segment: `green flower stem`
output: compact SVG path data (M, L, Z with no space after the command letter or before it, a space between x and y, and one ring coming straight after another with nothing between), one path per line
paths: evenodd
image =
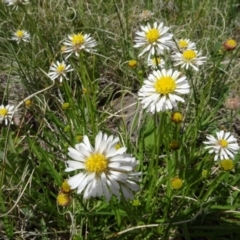
M96 121L96 101L95 88L94 88L90 77L87 70L86 65L84 61L84 57L83 53L80 53L79 58L80 65L81 69L79 71L81 75L80 74L80 79L82 83L82 87L83 87L87 89L87 91L83 96L83 98L82 98L85 103L89 120L88 120L91 126L91 130L95 136L96 133L97 135L97 125L98 125ZM90 92L91 94L88 93Z

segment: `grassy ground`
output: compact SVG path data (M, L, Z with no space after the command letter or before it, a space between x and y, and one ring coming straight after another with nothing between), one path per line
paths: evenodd
M240 6L237 0L226 1L208 0L204 1L176 0L102 1L98 0L84 1L48 0L36 1L30 0L28 5L20 5L17 10L3 2L0 3L0 83L0 99L2 104L20 105L13 119L13 124L0 126L0 239L139 239L181 239L192 240L237 239L240 234L240 207L239 192L240 176L239 155L234 156L234 169L226 171L204 148L207 134L213 134L222 129L229 131L239 139L238 118L238 111L229 111L223 103L231 97L239 97L239 46L232 51L225 51L222 46L225 41L231 38L240 41L239 12ZM153 114L144 111L136 111L131 108L134 117L124 118L125 122L116 117L118 111L114 106L117 100L123 103L118 105L136 104L136 98L129 97L132 93L135 96L152 70L147 66L146 56L138 57L140 50L133 47L135 34L142 26L155 21L167 25L175 39L187 38L196 43L197 48L207 59L198 72L174 67L169 52L165 51L163 55L167 68L179 69L187 78L190 85L190 93L184 96L185 102L179 105L179 110L184 116L183 122L176 124L171 121L172 110ZM56 200L64 180L74 175L65 172L68 149L81 141L84 135L88 135L92 143L99 130L120 137L120 144L127 147L127 152L133 155L140 163L136 170L142 172L140 191L134 193L134 200L127 201L113 197L108 203L104 197L85 200L82 195L72 191L68 196L73 200L65 207L58 205ZM79 57L71 56L66 60L73 70L67 74L69 80L64 79L62 83L57 80L52 81L47 74L52 63L63 60L66 56L61 52L61 48L68 35L80 32L90 34L97 42L96 53L81 52ZM11 39L17 29L27 30L31 36L30 41L17 43ZM178 190L173 188L172 179L180 178L183 184ZM131 68L128 64L130 60L137 60L137 67ZM170 146L173 141L178 142L180 146L176 151ZM145 10L148 10L154 14L147 19Z

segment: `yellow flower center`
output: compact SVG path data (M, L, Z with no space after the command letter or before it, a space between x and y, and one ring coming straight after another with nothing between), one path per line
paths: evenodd
M19 30L16 32L16 36L19 38L23 38L24 34L24 31L23 30Z
M86 170L90 172L94 172L98 174L102 174L101 173L106 171L108 166L108 161L106 157L102 154L98 153L94 153L88 157L86 161L85 166Z
M182 39L178 41L178 45L180 49L183 49L188 47L188 42L186 40Z
M0 110L0 116L6 116L8 112L9 111L5 108L1 109Z
M219 145L223 148L226 148L228 146L228 142L224 139L218 141Z
M161 94L166 95L170 93L174 92L174 91L176 88L176 83L174 79L172 77L166 76L167 77L162 77L158 79L157 80L155 84L154 83L154 87L157 93Z
M161 60L160 58L153 58L152 61L153 65L157 65L160 64Z
M190 61L195 58L196 58L197 55L195 51L193 50L186 50L183 52L183 56L185 60Z
M83 44L85 40L84 36L83 35L79 33L80 34L76 34L72 35L72 44L75 46L79 46Z
M221 166L225 171L232 170L234 166L233 162L234 161L230 159L227 159L223 160L220 162Z
M147 39L149 43L153 43L157 41L159 39L160 35L160 34L159 30L155 29L150 29L146 34L146 39Z
M57 66L57 72L58 74L62 74L65 70L65 65L63 64L61 64Z
M183 183L182 179L178 178L174 178L173 180L172 178L171 184L174 189L176 189L176 190L181 188L183 184Z

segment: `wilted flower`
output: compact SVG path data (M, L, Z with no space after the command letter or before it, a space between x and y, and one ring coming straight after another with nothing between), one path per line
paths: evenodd
M231 98L228 98L225 103L224 106L228 109L234 111L235 109L235 111L239 109L240 107L240 102L239 98L235 97Z
M139 15L139 19L143 21L146 21L153 17L154 13L148 10L143 10Z

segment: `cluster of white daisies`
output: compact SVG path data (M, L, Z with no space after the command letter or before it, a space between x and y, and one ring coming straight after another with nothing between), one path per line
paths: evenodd
M200 66L205 62L206 57L202 56L201 52L196 50L196 44L187 39L180 39L175 43L173 39L173 34L168 33L169 29L162 23L159 24L155 22L152 27L149 23L145 26L141 26L141 31L136 31L135 48L143 48L139 56L140 57L146 53L148 54L148 65L155 69L144 81L143 87L139 90L138 95L144 109L149 112L153 113L177 108L177 102L184 102L183 98L179 96L190 92L190 87L186 78L179 71L171 69L164 69L165 62L162 57L166 51L173 51L171 58L174 62L174 66L179 66L182 68L188 69L192 68L196 71L198 71Z
M66 162L66 172L76 171L80 172L68 179L68 183L72 189L77 189L78 194L83 193L84 200L91 197L98 197L105 196L106 200L110 200L111 196L115 195L119 200L121 193L126 200L134 198L133 193L139 190L139 183L141 176L141 172L137 172L136 168L139 163L136 159L126 152L126 147L119 147L119 138L115 137L99 132L95 138L95 143L93 147L88 137L84 135L82 143L76 144L74 148L68 147L68 155L71 159ZM179 96L190 92L190 87L186 77L176 70L164 68L165 63L161 56L167 51L174 51L171 57L174 62L174 66L198 71L199 66L205 62L206 57L203 57L200 52L196 50L196 44L187 39L181 39L174 43L172 34L168 33L169 28L162 23L158 24L155 22L152 27L149 23L145 26L141 26L141 31L136 32L135 44L134 47L143 49L139 56L140 57L147 53L148 65L155 69L148 77L139 91L138 95L143 107L147 111L152 113L169 110L177 107L177 102L184 102L183 98ZM239 149L237 141L229 132L219 131L216 139L211 135L207 137L208 141L204 142L210 153L215 153L215 160L220 159L234 158ZM79 56L80 51L95 52L96 41L88 34L77 33L71 35L63 42L63 46L61 50L66 60L72 55ZM53 82L56 78L62 83L63 78L67 79L67 73L73 71L72 67L64 61L56 61L50 68L48 75ZM1 104L0 109L0 124L4 121L7 125L7 120L12 118L14 108L9 105L5 107ZM17 43L30 41L30 34L24 30L17 30L12 37ZM25 0L4 0L8 5L18 7L18 5L29 3Z

